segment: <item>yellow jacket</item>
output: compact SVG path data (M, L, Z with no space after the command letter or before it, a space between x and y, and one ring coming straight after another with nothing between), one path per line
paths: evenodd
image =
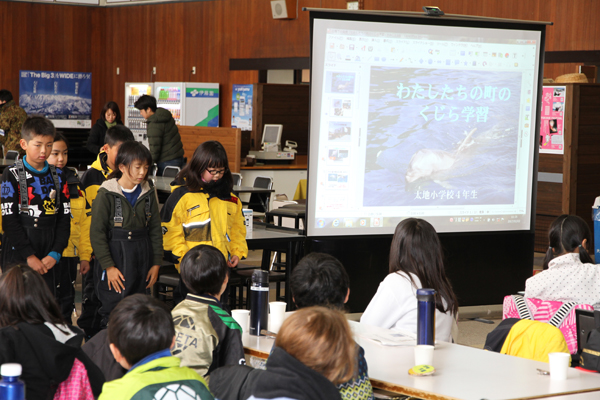
M67 183L70 194L71 213L70 236L68 244L62 254L63 257L78 257L82 260L87 261L91 260L92 249L89 238L91 218L88 214L91 212L91 208L86 199L85 193L82 189L77 175L69 169L65 167L65 173L67 177Z
M562 333L559 329L547 323L524 319L517 322L511 329L505 340L500 353L548 363L548 353L559 352L569 353L569 349Z
M190 192L186 186L175 188L161 210L161 218L163 230L163 245L165 252L170 253L177 258L177 269L179 262L189 249L200 244L209 244L219 249L227 259L229 255L242 258L247 256L248 250L245 238L246 232L241 202L233 193L230 199L225 200L214 197L209 199L209 195L203 191L197 192Z

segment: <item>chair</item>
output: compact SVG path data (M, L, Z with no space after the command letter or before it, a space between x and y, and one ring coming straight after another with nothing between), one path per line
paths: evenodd
M250 309L250 302L248 301L252 279L252 275L255 270L259 269L258 267L241 264L238 264L238 268L230 270L229 282L232 292L230 292L230 307L245 308ZM285 296L281 294L281 283L289 279L288 273L274 270L275 260L277 256L277 252L276 251L268 269L269 275L269 283L276 283L275 301L285 301ZM260 269L264 269L264 257ZM244 300L244 288L246 288L246 300Z
M233 183L234 186L241 186L242 180L242 175L238 173L232 173Z
M269 211L270 193L252 193L249 200L247 204L249 209L252 209L254 212L265 213ZM271 177L259 176L255 178L253 188L272 189L273 181Z
M6 153L6 157L5 157L7 161L17 161L19 158L19 152L15 150L8 150Z
M528 319L547 323L556 327L561 331L565 339L571 354L577 354L577 344L576 309L593 310L593 306L585 304L565 303L554 301L548 301L531 298L524 298L519 295L512 295L510 296L505 296L503 304L503 319L511 318Z
M178 173L179 173L181 169L179 167L173 166L166 166L163 171L163 177L176 177Z

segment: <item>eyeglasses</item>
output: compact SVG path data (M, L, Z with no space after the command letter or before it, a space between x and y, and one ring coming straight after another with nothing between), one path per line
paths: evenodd
M210 173L210 174L214 176L215 175L222 175L229 170L226 168L224 169L206 169L206 171Z

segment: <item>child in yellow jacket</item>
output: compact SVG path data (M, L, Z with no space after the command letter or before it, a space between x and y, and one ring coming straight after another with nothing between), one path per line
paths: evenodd
M74 309L74 299L75 293L74 284L76 277L77 265L79 261L81 274L85 274L89 269L89 262L91 258L92 249L89 243L90 222L91 218L87 215L90 211L90 206L87 201L79 180L78 174L66 166L68 159L68 140L60 133L56 133L51 153L47 162L62 170L66 177L70 196L71 214L70 235L68 244L63 252L59 262L60 275L59 280L60 284L57 297L63 301L59 301L62 314L66 321L70 323L72 313Z

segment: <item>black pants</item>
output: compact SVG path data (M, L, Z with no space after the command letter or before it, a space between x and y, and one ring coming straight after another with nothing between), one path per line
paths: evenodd
M99 268L94 258L91 259L89 271L82 277L82 313L78 319L77 324L85 333L88 340L101 330L101 318L99 311L101 304L96 294L94 283L94 269Z
M74 284L76 279L78 258L76 257L62 257L57 265L59 278L58 277L57 296L62 316L68 324L72 324L72 313L75 307L75 291Z
M151 243L146 229L142 229L130 231L120 228L114 228L111 232L111 237L109 244L111 255L117 269L121 272L125 279L123 283L125 289L118 293L112 287L109 291L105 268L112 267L96 265L94 269L94 282L96 293L101 304L99 311L101 318L101 330L107 326L110 314L119 301L127 296L138 293L149 294L149 289L145 289L147 285L146 278L149 270L152 266L153 254Z

